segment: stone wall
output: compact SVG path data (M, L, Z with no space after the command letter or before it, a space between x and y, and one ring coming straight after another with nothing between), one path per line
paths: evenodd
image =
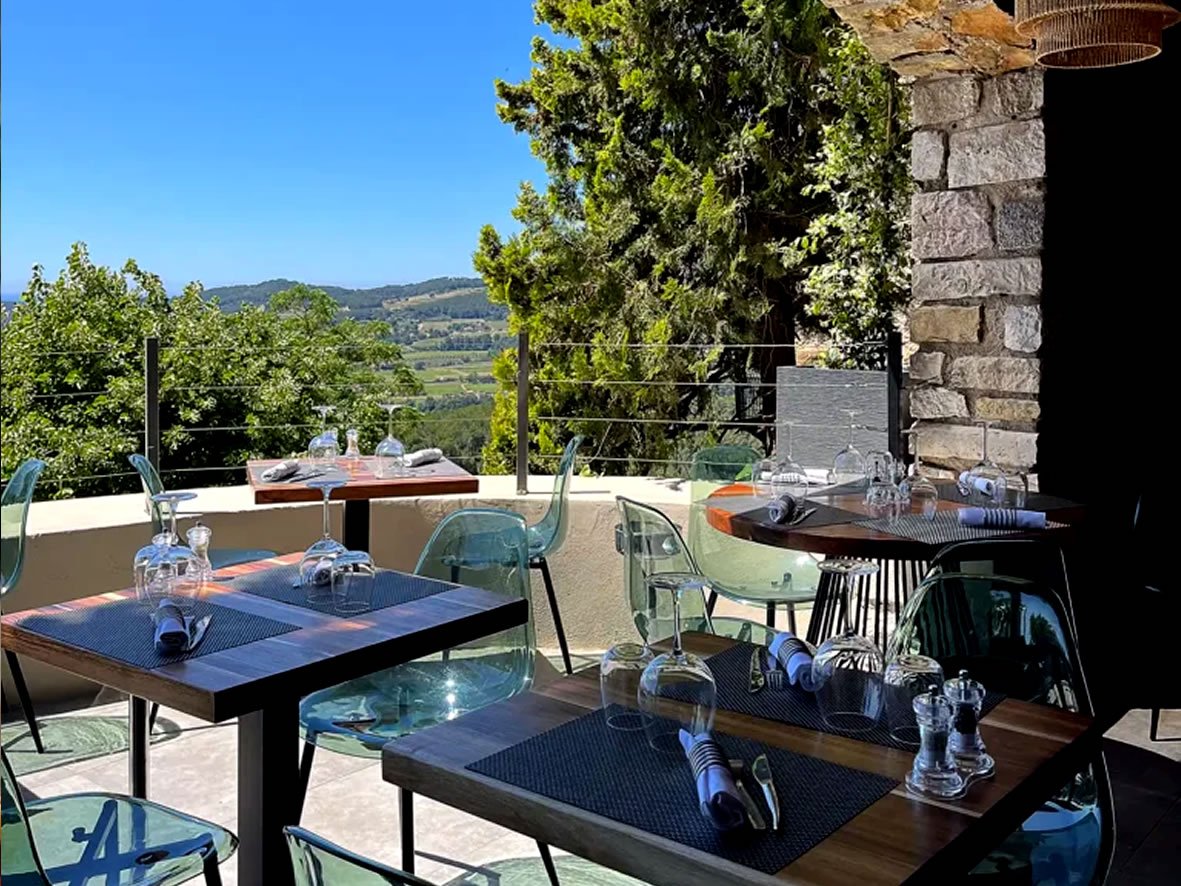
M1045 137L1042 118L1043 80L1041 71L1025 70L989 77L965 74L916 81L912 93L912 173L917 185L912 204L913 300L909 313L909 335L917 350L910 359L909 404L911 417L919 421L919 445L924 461L958 470L978 461L980 453L979 419L994 420L989 453L1000 464L1027 468L1036 464L1040 377L1042 250L1045 209Z

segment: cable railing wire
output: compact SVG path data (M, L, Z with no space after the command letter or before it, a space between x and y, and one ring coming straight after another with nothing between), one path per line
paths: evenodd
M717 343L671 342L667 343L631 342L616 342L553 341L530 343L530 348L554 347L593 347L639 349L776 349L833 348L837 349L884 348L888 342L884 340L867 340L862 342L834 342L825 344L791 343Z

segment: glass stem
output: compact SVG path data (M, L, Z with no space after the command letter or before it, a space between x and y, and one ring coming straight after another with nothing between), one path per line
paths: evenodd
M177 502L173 501L169 505L170 519L170 533L173 544L179 544L179 540L177 518Z
M682 658L683 652L681 634L680 609L681 590L678 588L673 591L673 619L674 623L673 646L672 654L676 658Z
M986 463L989 461L988 450L988 436L989 426L987 423L982 426L983 433L982 440L982 461Z
M843 630L847 633L852 632L850 608L851 606L851 585L849 575L845 574L841 577L842 584L841 593Z
M787 439L786 456L788 460L793 460L793 453L792 434L791 425L790 423L785 426L786 430Z
M331 539L331 531L330 518L329 501L331 490L327 488L323 490L323 535L324 539Z

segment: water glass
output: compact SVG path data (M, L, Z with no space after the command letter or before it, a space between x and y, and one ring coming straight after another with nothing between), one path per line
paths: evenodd
M647 646L636 643L621 643L610 648L602 657L600 668L600 682L603 711L608 727L623 731L634 731L644 728L645 718L639 708L638 693L642 674L654 658L654 653Z
M939 663L930 657L914 654L904 654L899 656L887 666L884 679L886 724L892 737L903 744L917 748L920 743L920 733L914 710L914 700L925 692L940 692L943 684L943 671Z
M331 567L331 594L334 611L343 615L353 615L368 611L372 608L377 573L371 555L362 551L347 551L338 555L333 559Z
M820 564L820 570L831 576L842 603L841 614L842 630L822 643L813 659L812 676L818 708L822 719L829 728L839 732L856 733L872 729L880 717L882 705L883 656L871 640L857 634L853 627L857 620L851 609L851 581L872 575L880 569L876 563L852 559L827 559Z
M151 542L137 551L133 560L133 573L137 599L155 608L157 600L152 596L159 586L154 587L149 584L148 577L148 569L159 554L171 544L171 535L167 531L153 536Z

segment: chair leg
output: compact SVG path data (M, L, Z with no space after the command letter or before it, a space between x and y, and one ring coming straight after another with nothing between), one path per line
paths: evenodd
M559 886L559 880L555 865L548 844L538 841L537 844L549 882L553 886Z
M220 876L219 859L216 850L206 854L203 858L203 873L206 886L222 886L222 881Z
M160 706L159 703L153 703L149 712L148 725L149 736L153 730L159 711Z
M774 629L776 617L776 605L773 601L766 604L766 623L769 628Z
M35 713L19 661L15 653L5 650L5 655L18 696L18 700L31 735L37 753L44 754L44 748Z
M546 558L542 557L537 561L537 567L541 572L556 633L567 676L573 674L572 662L561 618L555 591Z
M795 608L794 603L788 602L786 605L788 617L788 624L790 632L794 635L797 635L797 625Z
M711 589L708 597L706 601L706 611L708 615L712 617L717 600L717 592Z
M413 874L415 869L413 806L413 792L403 788L398 787L399 797L402 861L401 867L406 873Z
M296 814L295 820L297 825L301 819L303 806L305 802L309 784L312 765L316 748L315 735L309 733L306 737L300 761L299 778L295 810Z
M1150 718L1150 731L1149 736L1151 741L1159 741L1159 729L1161 714L1161 708L1152 708Z

